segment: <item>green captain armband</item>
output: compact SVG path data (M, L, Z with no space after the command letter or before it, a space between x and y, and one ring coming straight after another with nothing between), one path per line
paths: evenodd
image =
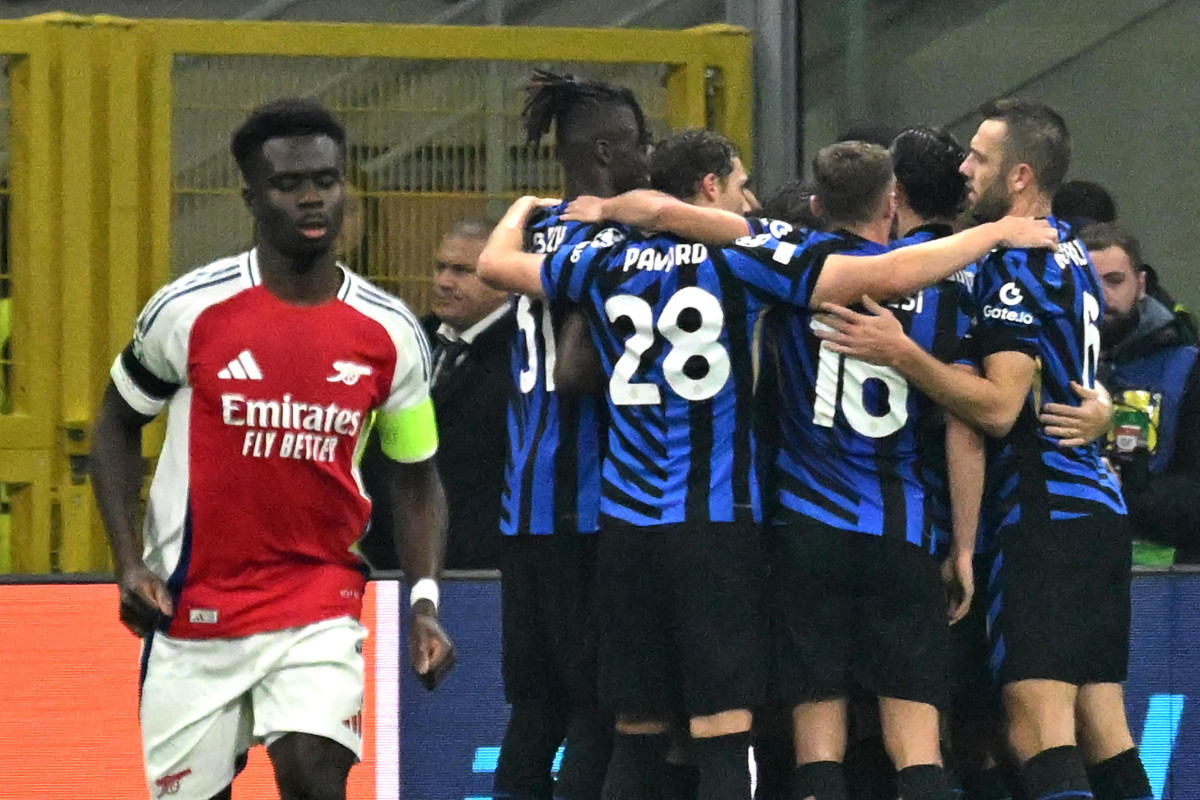
M404 463L414 463L428 459L436 453L438 445L438 436L432 399L427 398L422 402L407 409L395 412L379 412L376 419L383 453L392 460Z

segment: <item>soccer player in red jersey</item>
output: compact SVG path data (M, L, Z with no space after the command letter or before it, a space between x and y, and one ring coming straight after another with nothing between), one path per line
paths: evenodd
M358 622L368 568L355 546L368 524L370 504L358 476L357 459L371 424L379 425L388 467L400 562L413 587L410 639L413 667L431 687L453 663L453 647L437 619L437 583L445 546L447 508L433 459L438 439L429 395L430 357L423 330L407 306L340 266L333 252L344 212L345 131L327 110L311 100L283 100L256 109L233 136L232 151L245 180L244 199L255 221L257 248L193 271L160 290L139 315L133 340L117 359L95 424L92 469L96 497L109 534L120 591L120 620L143 637L140 713L148 784L155 795L167 784L177 800L230 798L232 781L251 743L266 743L283 799L345 799L348 771L361 755L365 628ZM165 408L168 412L166 440L151 489L139 554L136 525L141 477L141 428Z

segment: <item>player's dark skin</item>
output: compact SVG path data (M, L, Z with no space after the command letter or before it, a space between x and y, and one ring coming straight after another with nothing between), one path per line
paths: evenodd
M566 180L565 199L570 200L585 194L608 198L649 184L649 151L646 132L641 130L631 109L619 105L604 122L610 129L607 135L594 137L590 149L563 150L562 161ZM569 393L584 394L601 391L605 382L604 370L591 339L586 321L579 310L572 310L567 315L557 336L557 357L555 371L556 390Z
M262 156L249 175L243 198L256 223L259 268L265 287L283 301L299 306L314 306L334 299L344 279L333 248L341 227L345 205L344 155L335 140L323 134L268 139L263 145ZM169 587L142 562L137 525L142 468L141 429L153 419L134 411L110 382L94 425L91 465L94 492L110 538L120 593L120 620L138 637L165 625L174 609ZM389 463L389 494L399 529L395 538L400 562L407 575L438 575L444 551L447 515L444 496L433 459L411 464ZM336 741L312 734L288 733L268 747L282 800L345 800L348 772L355 762L354 753ZM415 604L411 622L410 654L413 666L429 689L437 685L454 663L453 647L438 622L436 608L426 599ZM232 787L226 787L213 800L229 800Z

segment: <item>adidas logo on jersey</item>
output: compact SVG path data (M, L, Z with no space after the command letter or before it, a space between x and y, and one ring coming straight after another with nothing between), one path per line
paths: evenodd
M234 379L239 380L263 380L263 375L253 356L249 350L244 350L223 369L218 372L218 378L224 380Z

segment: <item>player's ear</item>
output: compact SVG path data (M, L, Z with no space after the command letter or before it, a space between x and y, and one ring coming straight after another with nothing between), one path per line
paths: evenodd
M898 205L898 193L902 190L898 184L893 186L893 189L885 193L885 204L886 218L890 220L896 217Z
M1146 298L1146 280L1147 278L1145 269L1138 269L1136 278L1138 286L1138 290L1137 299L1140 300Z
M597 161L602 165L607 167L612 162L612 154L613 148L610 142L604 139L599 139L595 141L594 150Z
M1025 163L1019 163L1010 170L1009 181L1010 187L1013 192L1020 192L1031 186L1035 183L1035 176L1031 167Z
M714 173L709 173L702 178L700 186L700 194L706 200L711 202L718 196L721 186L721 179Z
M814 194L809 197L809 208L814 217L821 219L824 217L824 212L821 204L817 196Z

